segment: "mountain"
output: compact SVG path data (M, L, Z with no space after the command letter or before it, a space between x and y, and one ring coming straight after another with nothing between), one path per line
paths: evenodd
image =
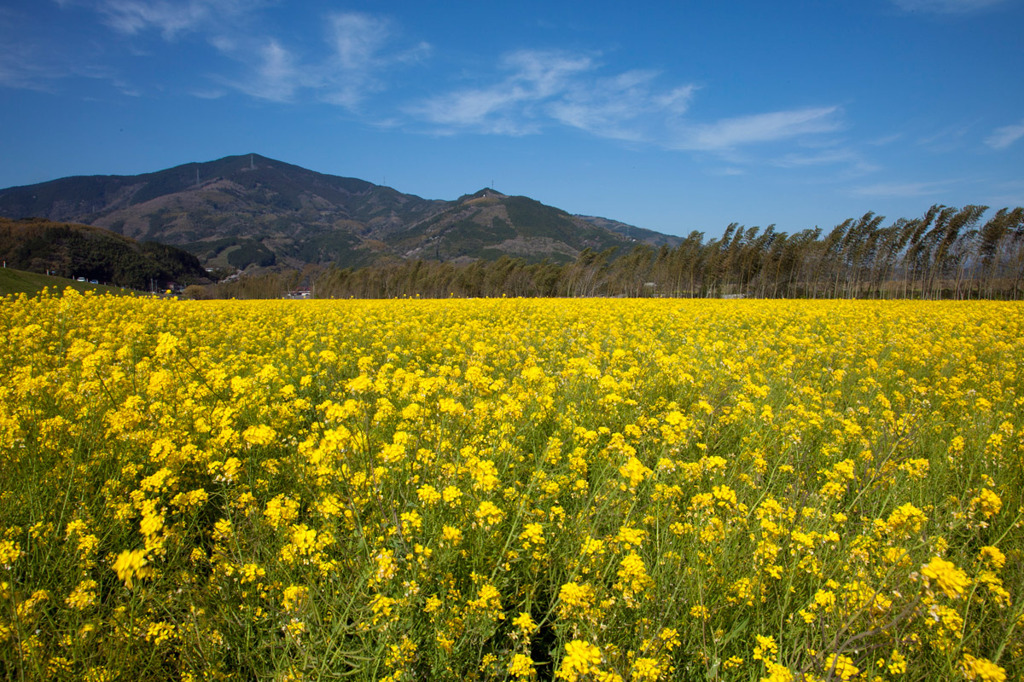
M591 216L577 215L576 217L594 226L615 232L635 241L644 243L654 246L667 246L674 248L684 240L677 236L667 235L606 218Z
M143 243L98 227L36 219L13 220L0 218L0 255L6 267L67 278L77 278L137 289L148 289L155 284L162 287L171 282L186 284L210 282L206 272L195 255L173 247L152 242Z
M361 180L322 174L253 153L132 176L83 176L0 190L0 215L18 218L31 216L103 227L133 239L156 241L181 247L198 256L207 267L290 266L328 262L352 267L393 259L422 258L445 260L493 259L505 255L536 261L546 259L559 262L572 260L584 249L600 250L628 246L637 241L658 245L678 239L605 219L575 216L525 197L507 196L489 189L451 201L429 200Z
M446 261L493 260L503 256L518 257L530 261L548 260L557 262L572 260L585 249L600 251L629 244L629 239L611 230L593 225L585 220L526 197L505 195L490 189L484 189L474 194L461 197L444 210L401 231L386 236L384 240L396 253L405 258L423 258Z

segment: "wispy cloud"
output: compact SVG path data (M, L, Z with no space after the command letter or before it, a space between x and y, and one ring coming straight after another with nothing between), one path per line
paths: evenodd
M221 84L256 98L279 102L292 102L305 95L354 110L371 94L387 89L387 75L395 68L420 61L430 54L430 46L423 42L408 46L401 43L389 20L378 16L360 13L334 13L326 18L322 44L305 45L302 53L272 38L255 38L244 35L216 35L209 40L218 51L243 65L245 73L239 78L216 78ZM314 53L312 59L303 53Z
M931 196L942 193L956 181L934 181L932 182L900 182L882 183L852 188L850 193L856 196L871 197L900 198L910 198Z
M807 152L809 142L826 140L845 126L840 106L807 106L710 120L694 110L700 87L693 83L671 82L656 69L612 70L598 53L548 49L523 49L507 53L492 65L478 69L469 84L415 100L396 94L391 112L375 109L372 96L387 90L398 93L394 83L402 68L425 61L432 53L431 44L405 39L399 26L386 16L362 12L333 12L322 16L321 38L298 45L280 36L256 11L271 0L55 0L63 6L89 7L110 29L127 36L159 37L172 44L192 33L234 64L213 64L205 81L188 85L195 97L216 98L235 91L265 101L287 103L313 99L331 103L392 127L415 128L437 134L475 133L522 136L553 128L570 128L601 138L682 151L708 152L734 169L753 164L788 168L841 165L864 172L874 169L850 149ZM0 62L0 83L17 81L19 71ZM785 142L768 148L770 156L752 157L751 147ZM130 84L115 85L128 93Z
M709 151L725 151L749 144L769 142L837 131L843 126L839 119L840 109L835 106L787 110L723 119L714 123L688 124L681 127L679 136L672 146L679 149Z
M44 92L55 92L59 90L63 81L75 77L105 82L125 95L136 96L140 94L140 90L128 83L115 68L108 67L96 62L94 52L88 49L69 50L58 40L43 38L19 25L26 21L23 15L0 8L0 87L33 90Z
M785 154L773 161L773 165L783 168L801 168L821 166L845 166L847 169L846 178L867 174L880 170L878 165L870 161L854 147L846 146L841 146L812 152L793 152Z
M338 64L343 70L361 70L372 64L391 33L388 22L382 18L362 13L341 13L333 15L330 19L331 36Z
M685 113L697 88L693 85L681 86L662 91L655 86L657 72L636 70L624 73L614 77L601 79L592 87L578 85L570 90L565 97L551 105L550 113L557 121L602 137L635 141L647 141L653 129L659 128L659 120L678 118Z
M18 48L18 43L13 42L0 45L0 87L47 92L59 92L61 82L72 77L84 78L104 82L115 90L126 96L136 97L142 95L142 90L129 82L112 69L87 63L75 64L65 63L65 59L55 59L51 56L42 55L36 50Z
M435 132L468 131L489 134L522 135L540 132L545 126L560 125L575 128L600 137L651 143L664 136L666 122L682 115L687 109L696 86L686 85L665 88L658 84L659 72L651 70L633 70L613 75L603 75L595 56L554 50L520 50L504 56L499 63L498 75L487 85L456 90L438 95L410 106L407 110L412 116L435 126Z
M241 0L57 0L57 4L63 8L74 5L90 7L100 15L104 23L115 31L127 35L134 35L153 30L158 31L165 40L173 40L185 33L211 29L214 25L229 21L254 10L263 4L260 0L245 2Z
M945 153L961 150L968 141L968 135L979 123L975 121L966 123L957 123L946 127L938 131L920 138L917 143L932 152Z
M406 108L411 115L441 127L442 131L469 130L482 133L519 135L537 132L543 120L551 117L545 112L544 105L553 103L556 97L565 97L575 83L574 78L595 68L590 57L551 51L524 50L507 55L502 60L500 70L504 75L488 86L463 89L435 96Z
M991 188L991 194L985 199L985 203L994 207L1009 207L1024 206L1024 181L1020 180L1015 180L995 184Z
M333 12L324 16L322 40L295 46L275 36L274 28L267 26L258 11L274 0L55 0L62 7L85 7L95 12L106 26L125 36L148 35L155 31L165 42L174 43L191 34L196 35L237 65L232 76L220 70L207 75L216 88L193 87L192 92L199 97L218 97L231 90L259 99L278 102L295 102L302 94L351 109L356 108L369 94L387 89L387 76L391 69L421 61L430 54L430 45L424 42L405 44L389 19L378 15L354 12Z
M486 85L462 88L436 95L407 107L405 112L420 122L428 123L432 132L444 134L463 132L509 135L535 134L554 126L567 126L601 137L679 150L713 152L735 164L743 162L736 150L750 145L787 140L804 140L842 129L842 111L838 106L808 107L703 122L690 115L699 87L693 84L664 85L660 71L636 69L608 75L598 55L552 50L521 50L504 56ZM791 156L775 164L785 166L835 164L858 164L867 168L851 151L830 151L813 155Z
M129 35L133 35L152 28L158 30L165 39L172 39L177 35L194 27L208 17L209 9L204 2L175 3L169 2L143 2L136 0L109 0L98 8L108 25L116 31Z
M387 89L383 75L396 66L413 64L421 61L429 56L432 48L427 42L420 42L411 46L397 46L396 32L389 20L379 16L361 13L334 13L328 19L328 42L332 49L332 56L316 70L322 74L321 95L324 100L351 109L358 107L365 97L372 93Z
M158 31L165 40L173 40L182 34L198 31L215 31L242 15L254 10L263 4L259 1L247 2L240 0L96 0L95 8L103 18L103 22L119 33L133 35L149 31Z
M1003 149L1011 145L1024 136L1024 118L1018 123L998 128L985 140L986 144L994 149Z
M174 43L190 34L199 35L221 52L227 53L243 44L259 63L257 71L243 86L235 88L255 94L270 93L276 98L281 97L281 87L272 87L274 55L267 52L267 45L246 37L244 30L248 18L270 0L54 0L61 9L84 8L95 13L100 23L122 36L143 38L118 46L134 56L152 56L157 41L152 40L151 32L157 33L165 42ZM112 50L109 41L96 41L97 51L91 66L85 66L81 54L66 74L107 80L124 95L138 96L144 88L129 83L102 64L109 61L100 56ZM198 87L194 91L205 93L211 92ZM214 77L216 81L227 82L224 77Z
M50 90L54 81L66 74L67 70L59 68L54 58L54 52L26 35L26 31L23 27L24 17L22 13L6 8L0 8L0 87L44 91Z
M8 41L0 38L0 87L29 90L46 91L50 90L54 81L64 75L64 71L56 68L45 59L42 55L14 41Z
M216 100L224 97L229 93L224 89L217 87L213 88L198 88L191 91L190 94L195 97L208 100Z
M899 8L909 12L929 12L943 14L964 14L988 8L996 5L1003 4L1007 0L892 0Z
M895 133L871 139L865 140L865 144L877 147L885 147L903 138L904 137L903 133Z
M271 39L258 48L258 61L252 65L252 69L245 79L234 81L225 81L225 84L256 98L279 102L291 101L296 91L305 84L308 76L297 64L295 57L275 40Z

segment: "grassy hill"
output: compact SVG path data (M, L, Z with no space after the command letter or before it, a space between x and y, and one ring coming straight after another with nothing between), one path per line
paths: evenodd
M8 268L0 268L0 296L24 294L31 296L41 293L44 288L59 291L63 291L69 287L82 293L89 291L100 293L110 293L120 295L134 293L122 288L76 281L71 279Z

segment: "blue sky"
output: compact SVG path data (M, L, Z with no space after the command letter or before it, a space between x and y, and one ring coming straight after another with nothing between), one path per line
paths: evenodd
M840 0L700 2L466 2L275 2L267 0L7 0L0 9L0 188L74 175L138 173L250 151L326 173L360 178L432 199L452 199L489 185L508 194L523 194L574 213L598 215L673 234L720 235L730 221L793 232L816 226L826 228L873 210L892 219L920 216L931 204L1024 206L1024 0Z

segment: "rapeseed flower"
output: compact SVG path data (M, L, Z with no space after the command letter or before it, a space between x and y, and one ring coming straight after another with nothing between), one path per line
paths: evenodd
M555 673L555 677L569 682L573 682L599 671L599 667L602 661L600 649L596 646L588 642L580 640L572 640L565 645L565 653L559 666Z
M939 589L947 596L955 599L963 595L964 591L970 584L970 578L953 563L936 556L927 564L921 567L921 574L928 579L933 580Z
M0 567L9 570L12 566L23 554L19 543L12 540L0 540Z
M979 680L1024 676L1018 608L1021 491L1012 485L1023 434L1024 315L1018 303L669 300L184 302L50 295L0 301L0 641L0 667L38 677L197 679L202 676L297 677L328 669L398 681L431 673L446 678L669 679L712 668L738 679L792 679L823 680L829 663L838 678L941 677L950 665ZM963 653L999 651L999 662ZM881 653L868 663L860 642Z
M137 579L149 577L153 572L148 566L147 554L146 550L124 550L118 556L112 566L119 579L123 581L126 587L131 589Z
M965 678L968 680L977 680L981 682L1003 682L1007 679L1005 670L988 659L982 658L977 658L965 653L961 664Z
M533 679L536 675L535 664L529 655L521 654L515 654L509 663L508 668L508 674L517 679Z

